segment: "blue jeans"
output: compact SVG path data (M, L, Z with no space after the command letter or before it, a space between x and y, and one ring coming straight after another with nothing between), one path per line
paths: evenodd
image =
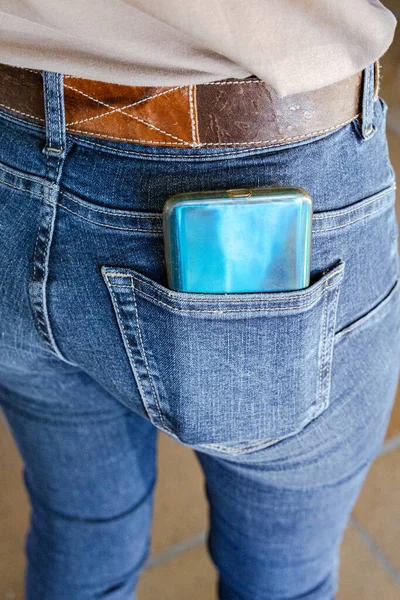
M399 369L400 307L394 179L387 152L384 102L373 99L373 88L366 77L362 118L320 137L276 148L161 148L66 134L62 101L62 76L46 72L46 127L0 110L0 401L25 464L25 481L33 508L27 543L26 599L31 600L130 600L148 553L156 466L156 428L195 449L205 475L210 511L209 550L219 572L220 600L325 600L334 598L337 581L338 550L346 523L367 471L382 443L394 398ZM167 197L177 192L265 186L302 186L312 195L314 205L311 286L292 293L197 295L173 292L166 287L161 211Z

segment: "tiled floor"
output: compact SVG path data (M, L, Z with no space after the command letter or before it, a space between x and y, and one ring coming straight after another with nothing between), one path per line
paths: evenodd
M161 435L159 457L159 479L157 487L153 535L153 553L139 585L138 600L216 600L215 586L216 572L205 550L204 537L207 520L207 511L201 472L193 455L190 451ZM339 600L400 600L400 389L382 453L373 465L356 506L342 546ZM28 519L28 504L21 480L21 464L7 429L0 423L0 600L23 600L22 581L24 565L23 541ZM392 162L400 180L400 34L383 61L382 94L389 104L388 131ZM393 0L385 3L400 13L400 2Z

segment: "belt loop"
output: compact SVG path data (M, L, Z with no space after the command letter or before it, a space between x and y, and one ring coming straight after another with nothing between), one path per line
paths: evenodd
M46 155L47 165L47 177L52 181L57 183L61 173L60 165L66 154L66 131L64 101L63 74L54 72L42 71L43 81L44 105L45 112L46 142L42 152Z
M374 113L375 93L378 82L375 83L377 72L374 62L365 68L363 74L363 84L362 105L361 128L361 136L366 140L371 138L375 134L374 117Z

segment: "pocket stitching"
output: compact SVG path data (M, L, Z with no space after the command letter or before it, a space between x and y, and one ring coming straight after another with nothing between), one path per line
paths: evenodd
M81 219L87 222L92 223L98 226L104 227L110 229L126 231L133 231L147 233L156 233L160 235L162 234L162 229L155 230L148 228L143 229L130 227L124 227L107 224L102 223L98 221L95 221L84 216L78 213L67 207L63 204L57 201L56 204L65 210L72 214L77 216Z
M383 299L382 299L364 315L360 317L353 323L345 327L340 331L335 334L335 343L339 343L347 334L351 333L358 328L362 326L370 320L379 314L381 310L387 310L389 304L392 298L395 294L399 292L400 282L400 277L398 277L390 290Z
M327 214L323 215L319 213L315 213L313 216L313 220L323 220L331 218L335 218L339 216L344 216L353 212L360 210L391 193L396 190L396 185L391 185L390 187L381 192L376 195L373 195L368 201L362 200L358 202L363 206L355 206L337 210L333 209L334 214ZM325 211L328 213L331 211Z
M169 297L179 302L199 302L214 303L219 300L223 303L269 302L283 302L289 300L301 299L314 294L318 294L317 300L321 297L324 292L324 287L331 278L338 276L338 281L327 287L333 287L339 283L341 279L340 275L344 272L344 264L342 260L342 265L339 269L340 264L332 268L335 270L325 278L323 277L330 271L326 271L321 275L325 280L316 282L311 290L298 294L282 293L279 298L270 297L268 300L260 298L236 298L232 299L228 298L182 298L182 292L178 292L172 293L166 288L160 284L155 285L136 276L131 273L121 273L115 272L107 273L107 277L135 278L139 283L144 285L155 291L156 294ZM141 290L137 290L137 293L145 295L154 300L159 301L155 297L145 293ZM114 283L113 286L121 288L129 288L132 286L125 286ZM290 308L302 307L303 305L296 304ZM175 297L176 293L180 297ZM215 294L215 296L220 296L220 294ZM246 309L237 309L241 311ZM259 296L259 293L254 294Z
M375 214L379 213L387 207L392 206L393 202L391 199L390 201L384 204L377 209L369 213L351 221L347 223L331 227L320 229L313 229L311 233L320 233L334 230L346 227L357 222L364 220L370 217Z
M162 424L167 431L170 432L169 428L166 424L160 406L158 397L150 370L144 346L142 334L138 315L138 311L136 299L136 292L133 280L131 287L134 300L136 323L138 330L139 337L140 341L140 351L144 361L151 386L152 393L154 398L159 417Z
M341 282L339 280L331 285L325 283L319 294L309 302L287 307L267 307L227 309L216 310L210 309L200 309L178 308L164 302L140 290L136 290L138 294L146 297L160 305L162 305L172 310L182 312L190 312L199 313L203 312L220 314L232 312L250 312L283 311L301 309L307 308L317 303L325 293L325 290L336 287ZM343 268L341 271L337 271L334 275L337 275L343 272ZM131 276L132 280L135 276ZM127 288L131 286L123 286ZM275 299L276 302L279 299Z
M265 449L269 447L296 435L299 433L320 414L326 403L322 400L323 380L323 369L325 362L328 364L326 379L329 383L334 343L334 331L338 302L337 302L340 289L338 286L331 304L334 306L334 313L332 317L332 324L330 329L329 336L327 334L326 322L328 303L328 295L325 293L324 316L323 328L324 332L323 349L321 356L321 361L319 383L319 390L316 405L300 428L293 432L277 438L267 438L240 448L220 445L222 444L202 444L197 446L200 448L208 448L212 450L220 451L233 456L238 456ZM324 356L327 352L330 347L330 360L324 361ZM327 337L332 341L327 344L325 351L325 346ZM326 284L323 291L333 287ZM326 389L326 395L328 395L329 385Z
M338 264L333 272L325 271L326 278L313 293L319 292L316 298L305 304L307 306L317 303L324 294L323 321L323 333L322 350L320 356L319 387L315 401L314 410L310 411L299 430L300 431L319 414L324 406L324 396L329 390L329 384L324 391L324 370L327 365L326 377L330 377L331 365L327 363L328 354L332 355L334 336L334 321L337 309L337 300L340 289L340 284L343 278L344 264ZM136 361L129 343L128 348L136 378L140 379L140 389L145 407L148 411L148 415L152 421L155 413L149 410L148 405L143 398L150 392L154 399L158 415L163 427L158 427L178 439L169 428L162 413L160 404L148 361L140 324L136 294L147 296L158 304L166 306L175 310L186 310L172 307L138 290L134 282L135 278L140 284L141 280L130 274L115 271L104 274L111 290L113 299L117 303L114 287L119 288L130 289L133 294L135 318L139 342L136 347L138 348L146 369L148 380L151 386L151 391L143 388L141 378L136 368ZM239 449L221 444L198 444L197 448L206 448L231 454L239 455L268 447L296 433L297 431L281 437L265 439L251 442ZM110 281L114 275L130 279L131 285L119 285ZM119 309L117 311L123 331L124 339L127 344L127 337ZM293 307L282 307L275 309L271 307L267 309L255 309L259 310L289 310ZM338 288L333 293L332 301L328 302L332 294L328 294L328 290ZM332 319L328 319L328 309L332 306ZM237 312L230 310L226 311L211 311L214 312ZM333 284L329 281L336 277ZM254 310L250 308L245 310L246 312Z
M25 192L33 196L35 196L42 200L43 196L43 193L35 192L31 190L26 188L18 187L4 180L0 179L0 184L2 184L11 188L15 189L19 191Z
M135 375L135 379L138 386L139 390L144 406L149 417L151 413L148 405L145 400L145 396L141 380L137 373L135 366L135 359L132 352L126 333L124 322L121 316L118 304L118 301L116 297L111 283L108 278L106 273L107 285L110 292L112 299L113 305L117 313L117 318L119 322L124 342L124 345L126 350Z
M321 364L320 365L319 388L317 399L317 406L321 406L322 402L321 397L322 399L323 379L323 371L325 359L325 352L326 336L327 338L326 332L327 310L327 298L328 294L326 292L324 295L324 307L323 330L323 335L322 350L320 360ZM324 289L325 293L328 287L326 284Z
M320 407L316 404L315 410L310 413L306 421L296 430L285 435L275 438L266 438L239 448L236 446L225 446L217 443L215 444L199 444L195 446L198 448L208 448L208 449L220 451L233 456L238 456L265 449L277 443L299 434L311 422L320 414Z
M149 213L143 214L136 211L125 211L120 209L112 208L101 208L90 203L85 201L74 198L71 194L67 192L61 191L59 195L65 197L89 211L97 212L109 215L110 216L124 217L129 218L156 219L160 221L162 220L162 215L153 213Z
M326 399L321 399L321 403L320 407L327 406L329 401L329 395L331 372L334 344L334 338L336 319L338 303L338 297L340 290L339 286L337 288L332 303L333 311L331 327L329 333L330 342L327 347L327 353L329 350L329 357L327 356L326 362L327 366L327 370L326 377L325 381L327 382L326 391ZM321 379L321 385L322 383L322 377ZM322 371L322 364L321 369Z
M316 403L305 422L298 431L276 438L267 438L263 440L249 444L243 448L232 453L233 448L219 444L199 444L198 447L207 448L231 454L240 455L256 450L265 448L278 442L294 435L300 431L319 414L324 406L323 391L324 374L323 373L326 364L327 366L326 380L329 381L331 366L331 360L328 360L328 350L331 358L333 353L334 341L334 328L337 309L337 302L340 289L339 284L343 278L338 278L338 281L331 285L327 284L333 276L340 274L344 271L344 266L340 270L330 274L323 285L321 292L315 300L305 306L316 303L324 295L323 341L320 359L319 388ZM141 352L145 361L147 373L151 384L152 392L156 402L158 412L166 432L172 433L165 423L149 367L138 318L138 312L136 298L136 293L140 293L134 285L133 276L131 276L131 286L118 286L132 289L134 297L136 320L141 346ZM337 287L331 304L334 308L332 319L332 324L329 329L327 325L328 301L328 295L327 290ZM272 307L267 310L290 310L290 308L276 309ZM328 396L329 386L326 386L326 394ZM157 303L166 305L162 302L155 299ZM142 294L152 299L152 297L142 292ZM216 312L233 312L231 311L213 311ZM182 309L177 309L170 307L174 310L184 310ZM327 343L328 338L332 343ZM199 312L197 309L191 312Z

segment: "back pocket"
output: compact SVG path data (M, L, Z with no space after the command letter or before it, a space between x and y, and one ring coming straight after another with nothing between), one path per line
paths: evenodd
M102 273L110 293L119 327L143 404L153 424L187 444L236 454L261 448L298 432L329 405L330 376L338 295L344 271L344 263L340 262L326 271L307 289L292 292L237 294L196 294L173 291L130 268L102 267Z

